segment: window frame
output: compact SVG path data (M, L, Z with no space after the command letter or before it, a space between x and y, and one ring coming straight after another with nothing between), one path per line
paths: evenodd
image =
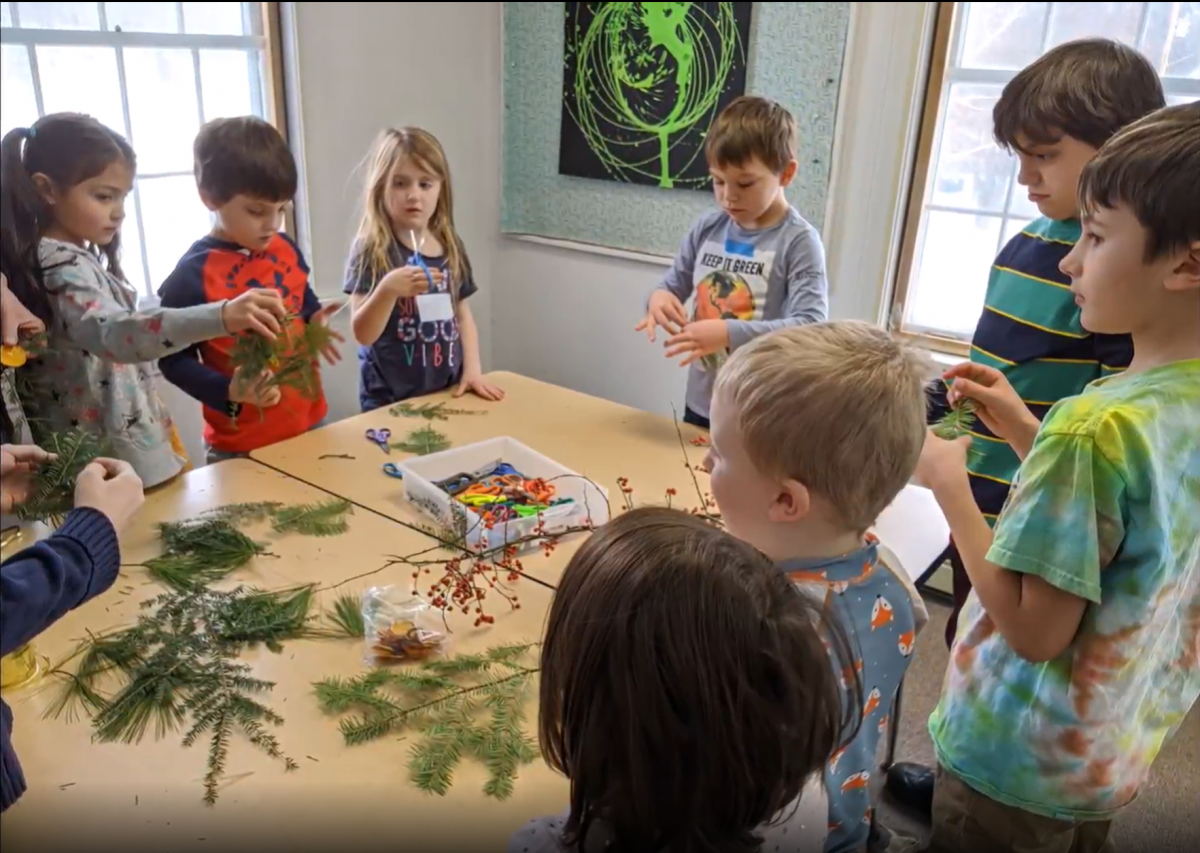
M931 182L936 169L942 132L941 122L953 83L980 83L1005 84L1018 70L962 68L960 64L967 28L958 24L968 10L963 2L938 2L926 71L926 84L920 105L921 118L903 217L899 251L893 274L894 285L887 304L887 327L897 337L934 351L966 358L970 351L970 336L912 326L905 320L915 288L915 275L927 212L942 210L964 213L983 213L975 210L943 207L929 202ZM1163 76L1164 87L1169 88L1168 97L1181 94L1200 98L1200 80ZM997 251L1002 247L1016 180L1017 162L1013 159ZM1050 3L1043 21L1041 54L1047 50L1055 3ZM1140 41L1145 31L1149 14L1149 3L1143 3L1138 29Z
M131 32L108 30L106 3L97 2L100 30L21 28L19 3L8 2L11 24L0 30L0 44L23 46L27 51L34 96L39 118L46 115L35 47L103 47L115 50L124 126L120 131L136 149L136 140L133 136L124 50L130 48L185 49L191 50L200 123L204 123L203 83L200 71L199 51L207 49L261 50L262 63L252 63L251 103L255 115L261 115L281 132L286 141L289 137L285 95L280 2L264 2L244 4L254 10L249 34L241 35L184 33L183 3L174 3L180 33ZM141 265L146 279L147 292L139 295L154 298L154 283L151 276L139 180L191 175L190 170L138 174L131 194L136 213ZM295 214L289 206L285 214L285 230L295 234Z

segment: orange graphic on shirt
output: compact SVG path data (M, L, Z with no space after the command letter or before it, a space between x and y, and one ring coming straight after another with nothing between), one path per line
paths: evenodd
M888 727L889 721L889 715L884 715L881 719L878 726L878 732L882 734L886 733Z
M893 608L890 602L879 594L876 599L872 609L871 626L871 630L874 631L890 623L893 619Z
M862 790L868 787L870 775L868 771L862 771L848 777L841 785L841 791L845 792L853 790Z
M878 687L874 687L870 692L864 707L863 716L867 716L880 706L881 698L881 694Z
M695 320L723 319L750 320L754 318L756 305L755 298L748 284L742 276L724 271L715 271L705 276L697 286L694 316Z
M854 681L857 675L861 675L863 668L863 663L861 659L854 662L851 666L847 666L843 668L841 676L841 682L843 689L849 689L849 685Z
M846 750L846 747L842 747L835 751L830 758L829 765L831 772L836 772L837 766L839 762Z
M908 657L912 654L915 637L915 631L909 631L900 634L898 644L899 653L904 657Z

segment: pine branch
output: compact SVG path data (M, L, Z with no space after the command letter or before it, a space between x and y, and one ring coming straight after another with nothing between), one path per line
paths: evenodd
M304 535L322 537L338 535L347 531L349 526L344 516L352 511L352 505L348 500L336 499L324 503L290 506L277 510L274 514L272 526L275 531L280 533L293 532Z
M261 643L278 652L283 641L308 635L314 589L311 585L277 592L263 592L242 587L228 593L193 587L166 593L143 605L145 611L134 626L102 638L90 638L74 656L80 659L75 673L59 671L65 682L62 692L48 708L48 717L84 710L91 717L96 740L138 743L153 727L156 739L180 729L190 717L191 725L182 739L185 747L194 745L201 737L209 737L204 801L215 803L232 736L237 730L268 756L282 760L286 769L295 769L295 762L284 756L276 739L263 725L280 725L283 719L255 697L270 692L274 683L253 677L249 667L235 660L242 649ZM101 693L96 684L100 677L112 678L117 688L110 697Z
M251 502L230 504L215 508L204 513L203 518L212 518L224 520L235 526L267 520L285 506L280 502L271 502Z
M241 333L236 339L230 354L230 365L247 377L265 376L265 387L293 388L307 399L316 399L320 393L319 359L322 351L334 341L333 332L321 323L303 323L302 329L297 328L296 317L292 315L284 319L284 330L272 340L253 332Z
M528 692L537 669L524 662L537 643L497 646L481 653L427 661L420 668L397 671L378 670L352 680L330 679L314 684L319 706L327 712L343 713L357 707L366 713L342 719L339 727L347 745L361 744L382 737L407 726L420 733L410 752L407 766L410 779L419 789L444 796L453 783L454 772L464 758L471 757L485 764L490 774L483 793L499 800L510 796L518 769L537 758L531 738L524 733Z
M938 437L948 441L953 441L968 434L976 419L976 404L972 400L963 398L956 404L950 407L946 413L932 428L933 433Z
M249 563L253 558L267 553L266 548L235 528L229 521L217 518L206 520L159 525L160 536L165 546L164 554L146 561L144 565L153 576L171 588L178 590L207 585L217 581Z
M107 444L102 437L81 428L63 432L52 432L39 438L40 447L55 456L54 460L40 466L32 483L31 496L17 508L16 514L21 520L45 522L57 527L74 506L75 481L83 469L98 457L106 455Z
M451 445L448 437L429 426L427 426L410 432L404 440L392 443L391 447L406 453L418 455L427 455L448 449Z
M337 631L347 637L354 638L364 638L366 634L366 627L359 597L351 595L341 595L335 601L332 609L326 611L326 619L336 627Z
M428 421L448 421L452 415L483 415L487 414L486 410L473 410L450 408L445 401L435 403L431 402L418 405L410 402L403 402L391 407L388 412L395 417L422 418Z

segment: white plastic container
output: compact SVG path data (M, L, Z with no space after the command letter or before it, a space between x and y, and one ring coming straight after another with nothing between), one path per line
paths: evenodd
M536 516L497 523L489 531L473 509L455 500L434 483L465 472L472 472L499 460L509 464L528 478L540 478L552 483L556 490L555 498L572 498L573 503L551 508L541 515L543 530L548 536L585 525L590 517L591 527L598 527L610 520L606 490L510 437L498 437L484 441L406 460L398 465L403 474L406 497L440 525L454 528L456 513L464 514L468 548L477 551L488 550L533 536L540 519Z

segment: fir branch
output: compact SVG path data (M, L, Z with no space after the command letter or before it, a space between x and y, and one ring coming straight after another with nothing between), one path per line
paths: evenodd
M388 413L395 417L422 418L428 421L447 421L453 415L483 415L487 414L486 410L472 410L452 408L444 402L430 402L418 405L410 402L402 402L390 408Z
M950 407L946 413L932 428L933 433L942 440L953 441L969 433L976 420L976 405L973 400L963 398Z
M278 651L283 641L308 635L314 589L311 585L277 592L263 592L242 587L227 593L192 587L163 594L142 605L145 611L134 626L101 638L90 638L73 657L80 659L75 672L56 671L66 681L62 692L46 711L49 717L83 710L91 717L96 740L136 743L146 736L152 725L156 739L180 729L190 717L191 724L183 738L183 746L192 746L205 735L209 740L204 799L215 803L233 735L240 731L253 745L293 770L295 765L264 726L282 724L282 718L256 698L271 691L274 683L254 677L250 668L235 658L245 648L260 643ZM112 678L117 688L110 697L100 693L96 683L101 676Z
M408 726L420 734L411 750L407 766L410 781L422 790L444 796L453 783L454 772L464 758L471 757L487 766L489 777L483 793L497 799L509 798L519 768L537 758L532 739L525 732L526 716L525 705L536 668L525 663L535 643L495 646L485 652L428 661L415 670L375 671L352 680L328 679L314 684L318 703L324 711L340 714L359 706L365 714L341 719L340 729L347 745L366 743Z
M430 426L427 426L410 432L404 440L392 443L391 447L406 453L418 455L427 455L448 449L452 445L447 437Z
M215 508L204 513L203 517L224 520L235 526L251 523L265 521L283 508L284 503L267 501L265 502L249 502L230 504Z
M341 498L322 503L290 506L277 510L273 516L272 527L278 533L294 532L304 535L322 537L338 535L347 531L349 526L344 516L352 511L352 503Z
M159 525L160 536L165 546L164 554L146 561L144 565L153 576L171 588L178 590L207 585L217 581L249 563L253 558L267 553L266 548L235 528L229 521L219 518Z
M366 626L362 611L360 597L352 595L341 595L336 599L332 608L326 611L326 617L342 635L352 638L364 638L366 634Z
M237 336L230 354L230 365L247 377L262 377L266 387L293 388L307 399L316 399L321 392L319 364L320 353L334 341L332 330L320 323L298 323L295 314L284 319L284 330L272 340L254 332L245 332Z
M39 466L33 479L30 497L16 509L17 516L24 521L42 521L57 527L74 507L75 483L80 473L96 458L106 455L108 443L101 437L84 429L74 429L67 431L56 431L40 437L39 445L56 458Z

